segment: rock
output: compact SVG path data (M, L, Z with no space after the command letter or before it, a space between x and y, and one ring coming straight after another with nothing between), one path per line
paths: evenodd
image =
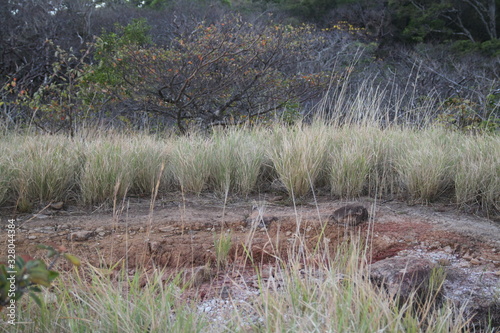
M471 264L474 265L479 265L481 263L480 260L476 259L477 258L472 258L470 261Z
M231 291L230 287L226 286L224 286L221 288L220 295L221 299L227 299L232 295L232 291Z
M414 291L418 297L424 297L428 295L432 292L429 288L429 281L432 269L437 266L429 260L414 256L407 256L405 257L393 257L382 260L375 263L370 266L370 279L373 283L387 291L390 296L398 298L401 304L407 300Z
M174 232L176 228L172 226L165 226L167 227L162 227L158 228L158 231L166 233Z
M444 293L446 298L454 303L458 307L464 307L466 318L471 320L477 331L485 330L488 326L500 328L500 300L497 295L500 295L500 288L498 276L493 272L484 272L478 273L470 270L456 267L447 269L447 277L444 286Z
M82 230L83 231L72 232L69 236L69 240L72 241L85 241L89 239L90 237L94 235L94 231Z
M51 226L42 226L44 227L35 228L29 231L29 234L32 230L32 232L41 233L47 233L49 234L54 232L55 230L55 228Z
M472 255L468 252L462 256L463 259L471 261L469 260L473 259Z
M280 195L276 195L276 196L269 197L268 200L269 202L273 202L282 201L284 200L284 197Z
M52 203L51 203L49 207L52 209L57 210L61 210L63 208L64 204L61 200L60 202Z
M443 250L444 252L448 253L452 253L453 251L453 249L448 245L444 247Z
M487 328L489 323L492 327L500 327L500 301L498 297L500 290L499 279L495 272L476 272L466 267L441 266L439 271L433 269L440 267L427 259L412 255L404 257L394 257L382 260L370 265L370 280L376 285L385 289L393 297L397 297L400 303L407 301L413 291L422 302L430 295L436 298L437 305L445 299L455 304L456 308L464 308L465 320L470 320L476 330L482 331ZM433 272L439 273L436 277L435 283L430 283ZM436 286L442 283L442 287L437 290Z
M368 221L368 217L369 217L367 209L361 205L347 205L334 211L332 215L330 215L330 220L335 223L347 226L356 226L364 222Z

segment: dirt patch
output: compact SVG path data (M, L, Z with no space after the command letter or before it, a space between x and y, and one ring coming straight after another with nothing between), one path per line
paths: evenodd
M373 262L393 256L403 250L418 249L425 251L441 250L464 257L473 265L487 266L491 269L500 269L500 224L487 219L461 213L444 205L433 207L411 206L398 202L374 204L371 199L363 198L357 201L370 211L370 221L355 227L348 227L331 223L329 217L332 212L346 203L322 197L315 202L307 202L297 206L256 197L229 202L225 205L219 199L208 197L189 197L184 200L159 200L152 211L148 201L137 199L129 201L117 209L92 213L78 210L74 207L66 207L61 210L48 209L33 215L18 216L17 252L37 255L34 245L38 243L58 245L63 245L71 252L80 256L94 265L106 264L111 266L120 261L127 261L129 267L155 265L174 267L189 267L202 265L215 259L214 241L223 233L229 233L232 239L231 259L236 260L245 255L244 250L251 249L255 259L265 262L277 255L284 256L293 251L297 238L305 239L309 249L328 243L332 252L338 243L350 237L352 233L369 237Z
M354 238L366 241L371 263L396 256L415 255L428 259L470 276L488 276L490 289L500 285L500 223L476 216L464 214L449 206L410 206L401 202L374 203L369 197L352 202L333 201L327 197L320 197L314 202L305 202L294 206L278 197L255 197L244 199L233 199L225 204L215 197L201 196L175 200L159 199L151 210L149 201L141 199L130 199L117 208L90 212L64 206L60 209L48 208L36 214L17 216L16 252L36 257L42 254L34 245L39 244L63 246L90 264L101 267L126 267L132 275L137 266L151 271L160 268L165 269L165 279L169 279L171 274L183 269L185 279L191 281L194 287L186 290L185 297L199 300L199 312L222 312L237 300L242 301L258 292L257 269L261 279L272 278L277 256L284 260L293 252L323 248L335 255L337 244ZM370 217L368 222L355 226L342 225L332 222L331 215L340 206L356 203L368 208ZM227 234L232 239L226 269L213 269L216 262L215 239ZM1 237L0 246L6 248L6 237ZM10 217L4 213L5 222ZM253 259L248 260L250 251Z

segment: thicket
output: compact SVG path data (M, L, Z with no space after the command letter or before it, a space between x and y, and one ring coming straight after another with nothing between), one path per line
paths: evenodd
M41 0L26 2L2 0L0 15L5 27L0 33L0 81L1 87L0 117L3 129L33 127L49 133L64 132L73 135L79 129L91 126L122 127L158 130L174 126L182 133L191 127L208 127L278 119L289 123L308 116L319 110L336 119L349 116L357 106L346 106L359 99L359 94L369 82L379 100L370 102L390 107L393 111L386 116L385 123L404 122L422 127L424 117L461 130L496 130L499 120L499 74L497 1L485 0L443 1L439 6L430 1L291 1L121 1L53 1ZM317 108L322 96L340 94L345 97L342 101Z

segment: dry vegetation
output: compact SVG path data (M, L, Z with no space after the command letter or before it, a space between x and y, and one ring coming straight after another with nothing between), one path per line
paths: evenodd
M193 23L178 21L194 2L177 1L180 11L167 8L160 16L148 11L150 27L140 20L112 28L109 15L130 19L138 8L118 7L123 12L92 6L45 13L50 30L70 33L61 47L47 41L44 33L35 32L40 48L15 37L20 51L10 53L17 56L4 62L1 96L0 151L0 209L4 212L28 213L55 201L94 209L130 196L151 197L152 207L157 196L214 193L223 200L231 196L245 197L252 193L281 192L294 203L317 193L330 194L332 198L351 199L362 196L406 200L413 203L450 202L460 209L498 215L500 210L500 137L498 133L498 72L491 58L473 54L466 57L457 53L451 61L446 50L423 47L419 52L396 49L394 60L378 44L378 38L349 24L342 28L337 24L318 31L307 25L276 25L273 21L240 25L219 21L226 7L195 7ZM51 292L44 291L45 303L41 308L24 298L19 306L18 326L0 325L0 331L11 332L424 332L473 332L459 310L446 303L439 309L411 297L406 304L398 304L367 281L367 257L363 243L342 244L334 259L320 249L314 253L296 252L285 262L276 257L276 278L281 284L260 284L258 297L235 309L223 324L216 326L181 295L187 285L176 275L165 284L161 270L149 276L138 270L131 279L124 269L116 280L106 271L90 266L62 275ZM19 6L0 14L27 27L38 27L32 6ZM65 15L86 18L80 22L101 22L83 36L73 33L74 18L51 26ZM223 268L231 241L223 238L214 240L218 270ZM62 50L82 48L84 39L91 45L84 55ZM18 35L13 22L0 39ZM126 130L93 130L106 122L112 128L130 128ZM256 5L255 1L222 1L234 5ZM171 129L173 115L181 136L163 130ZM102 29L101 44L91 41L92 35ZM95 48L98 52L92 66L86 59ZM43 85L32 77L50 78L50 85ZM140 1L146 8L163 1ZM451 82L458 96L447 96ZM131 131L134 126L157 134ZM196 132L197 120L206 126ZM207 17L218 24L202 23ZM32 53L26 64L26 49ZM40 135L41 129L54 135ZM151 27L155 45L148 34ZM295 247L302 248L300 237ZM174 23L166 27L161 21Z
M4 209L33 210L37 205L60 200L78 205L97 206L130 195L163 195L175 192L189 193L214 192L222 198L258 192L282 190L295 200L318 192L329 193L336 198L353 198L364 195L386 198L396 197L422 203L438 200L448 200L460 207L482 207L490 213L500 210L500 137L491 134L471 135L436 127L418 130L395 126L383 129L375 124L341 126L318 120L311 124L281 125L230 129L209 134L192 133L188 136L154 136L135 133L103 133L73 137L17 134L3 135L0 145L0 196ZM50 293L45 292L46 302L41 308L24 299L18 320L25 323L12 327L0 326L1 330L12 332L88 332L166 332L207 332L211 331L244 332L461 332L469 329L459 310L448 304L436 308L411 298L406 304L398 304L363 278L367 273L365 247L353 244L340 247L334 259L320 250L314 253L299 251L290 257L286 264L277 257L276 266L280 284L262 284L254 300L234 308L230 319L216 325L181 296L186 285L177 277L164 284L161 271L148 276L149 283L144 287L139 283L147 278L139 269L131 280L123 270L119 283L105 271L89 266L78 272L64 274ZM221 239L213 241L219 251L218 267L223 268L229 245ZM301 273L296 268L308 262ZM300 237L296 247L300 249Z
M165 277L160 269L149 275L138 273L129 277L123 272L117 279L110 277L109 270L88 266L84 269L59 279L51 292L45 292L45 304L40 308L35 303L23 301L18 324L13 327L0 326L1 330L12 332L89 332L205 332L409 332L467 332L468 322L462 317L462 311L445 302L441 308L433 307L433 293L424 301L413 295L404 304L399 303L377 288L365 277L368 271L364 259L366 254L363 245L354 242L339 247L335 258L328 258L321 252L296 254L286 264L278 259L274 279L259 283L258 292L253 298L233 303L232 313L226 314L225 320L214 321L201 311L195 302L186 301L181 295L186 287L179 275L173 276L165 284ZM441 282L436 279L436 291L441 287ZM305 259L309 265L303 266ZM244 285L234 287L244 289Z
M1 157L0 199L4 207L16 206L20 211L29 211L36 204L63 201L81 205L101 205L115 197L120 198L126 195L150 195L158 181L160 194L177 191L199 194L203 191L213 191L222 196L233 195L244 196L252 192L266 191L279 182L291 197L301 198L315 191L329 191L334 197L351 198L365 195L403 198L422 203L440 199L448 199L460 206L480 205L491 212L499 209L500 183L498 177L500 166L500 138L496 135L467 135L436 127L419 130L396 128L381 129L372 125L354 125L341 127L317 121L310 125L304 125L241 128L225 131L216 131L210 135L195 134L182 137L162 137L131 133L111 133L70 139L64 136L22 135L15 134L5 135L0 143Z

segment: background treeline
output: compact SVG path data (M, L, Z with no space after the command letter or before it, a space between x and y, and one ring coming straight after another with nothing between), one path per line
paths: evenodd
M81 127L94 125L159 130L172 126L182 133L193 127L224 126L249 122L264 122L276 119L289 123L317 112L341 120L374 108L385 111L374 118L384 123L393 122L422 125L423 119L437 121L452 128L477 130L498 128L500 88L499 0L445 0L438 3L426 0L375 0L284 0L262 1L238 0L209 1L165 0L138 1L54 0L0 0L0 84L1 88L0 119L3 129L29 127L52 133L61 131L72 134Z

